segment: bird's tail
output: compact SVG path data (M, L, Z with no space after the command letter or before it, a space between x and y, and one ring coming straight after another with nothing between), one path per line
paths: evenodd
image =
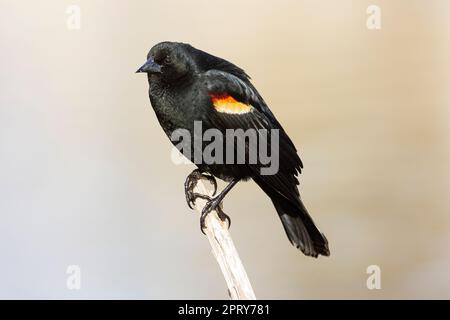
M319 255L329 256L330 254L328 243L326 238L315 225L313 221L300 199L300 205L292 205L289 201L272 198L272 201L279 215L288 238L293 245L302 251L305 255L315 257Z

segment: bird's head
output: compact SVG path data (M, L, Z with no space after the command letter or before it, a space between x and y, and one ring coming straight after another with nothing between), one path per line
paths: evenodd
M161 42L152 47L147 56L147 60L137 71L137 73L147 73L149 80L162 81L168 83L173 83L186 76L196 69L195 63L191 57L189 50L191 46L187 44L174 42Z

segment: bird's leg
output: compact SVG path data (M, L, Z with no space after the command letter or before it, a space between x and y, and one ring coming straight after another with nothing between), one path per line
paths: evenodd
M209 175L205 175L198 169L196 169L187 177L184 185L186 200L188 205L192 210L196 199L201 198L209 201L212 199L208 196L193 192L197 183L200 179L204 178L208 180L213 184L214 190L213 195L215 195L217 188L217 183L214 177Z
M227 194L239 181L239 179L233 179L222 191L219 195L211 199L209 199L202 211L200 219L200 224L202 232L204 233L203 229L206 228L205 223L205 218L211 211L216 210L219 218L223 221L227 220L229 228L231 224L231 218L223 212L222 206L222 202L224 198Z

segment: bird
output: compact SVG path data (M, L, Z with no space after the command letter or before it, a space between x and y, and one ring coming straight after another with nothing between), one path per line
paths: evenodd
M251 82L250 76L241 68L226 60L196 48L188 43L165 41L153 46L148 53L146 61L135 73L147 73L150 103L163 130L169 138L176 130L182 129L194 135L194 122L201 122L203 132L212 128L224 133L227 129L265 129L269 132L278 131L279 167L275 174L261 174L261 160L256 163L218 163L194 162L194 156L190 154L190 160L198 167L187 177L185 185L186 197L190 207L200 195L194 194L192 190L193 181L203 174L209 175L218 189L214 177L229 183L221 193L213 198L206 197L208 201L201 215L200 222L202 230L205 228L204 219L212 210L216 210L222 220L230 218L222 211L222 202L225 196L238 182L253 180L271 200L279 216L290 243L309 257L330 256L328 240L315 224L302 201L298 188L298 176L304 167L295 146L262 97ZM246 143L245 153L255 147ZM265 141L274 138L272 134Z

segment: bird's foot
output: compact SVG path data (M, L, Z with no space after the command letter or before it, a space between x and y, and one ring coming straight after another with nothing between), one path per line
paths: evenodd
M201 179L205 179L209 181L213 185L214 189L212 195L215 195L217 190L217 183L214 177L210 175L206 175L202 173L199 169L196 169L187 177L184 185L186 200L188 205L192 210L195 203L195 199L199 198L207 200L211 200L211 197L194 192L195 186L196 188L197 182Z
M210 175L204 174L198 169L196 169L187 177L184 185L185 191L186 200L189 207L193 210L197 197L208 201L202 211L200 219L200 227L203 234L206 227L205 222L206 217L210 212L215 210L219 218L222 222L227 221L228 227L229 228L231 224L231 218L223 212L222 200L219 196L212 198L209 196L194 192L194 190L199 180L204 179L209 181L213 186L214 190L212 196L216 195L217 189L217 183L214 177Z
M202 211L202 213L200 219L200 227L203 234L205 234L204 229L206 228L205 221L206 218L208 214L215 210L220 220L223 222L227 221L228 229L230 228L231 224L231 220L229 216L225 214L223 210L223 206L221 201L222 200L217 197L215 198L209 199Z

